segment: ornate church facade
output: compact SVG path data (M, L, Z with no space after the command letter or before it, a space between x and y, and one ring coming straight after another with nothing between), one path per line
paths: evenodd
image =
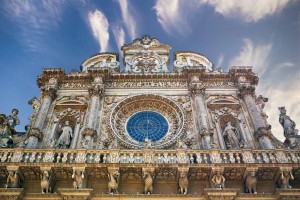
M256 97L255 88L258 83L258 78L251 67L231 67L227 73L213 67L212 61L200 54L186 51L174 53L174 64L170 64L170 46L161 43L156 39L145 36L121 48L123 54L122 67L120 66L119 55L115 53L101 53L88 58L82 63L80 72L74 71L68 74L61 68L44 69L37 81L41 94L39 98L33 98L29 102L33 109L26 134L17 133L14 128L18 123L18 110L14 109L12 115L0 115L1 144L0 181L0 199L24 199L28 200L43 199L90 199L94 200L111 199L235 199L239 200L254 199L297 199L300 195L300 139L294 122L286 113L284 107L279 108L280 120L286 140L283 144L273 136L263 108L268 99L260 95Z

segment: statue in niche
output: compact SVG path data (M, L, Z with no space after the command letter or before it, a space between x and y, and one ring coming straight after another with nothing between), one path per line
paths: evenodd
M214 185L214 188L224 189L225 187L225 178L221 173L219 170L213 177L212 180L211 180Z
M62 128L62 132L58 140L57 141L58 148L65 149L69 148L71 141L72 136L73 138L73 132L72 128L69 123L69 121L65 121L65 125Z
M227 122L227 126L225 128L223 132L223 135L226 146L228 149L243 148L244 146L244 141L243 143L242 137L238 130L233 126L232 127L231 122Z
M280 180L280 187L283 188L287 189L291 189L292 187L289 183L289 181L294 179L294 178L291 172L285 171L283 172L281 172L281 176L279 182Z

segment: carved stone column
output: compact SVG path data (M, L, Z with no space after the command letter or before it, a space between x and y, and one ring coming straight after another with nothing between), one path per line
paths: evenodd
M267 125L265 122L265 120L261 115L258 109L255 101L254 96L255 87L253 86L241 86L240 89L240 94L244 101L248 110L248 114L249 113L252 120L253 125L256 131L260 128L262 127L266 127Z
M86 121L85 130L84 130L82 135L83 137L82 141L86 143L86 145L85 146L81 146L81 148L92 148L93 138L96 128L96 121L97 117L100 107L100 102L101 96L103 93L103 87L102 78L100 77L96 77L91 85L88 90L90 95L90 99Z
M42 135L42 131L47 115L53 99L56 97L56 93L58 84L56 79L50 79L48 83L44 86L43 86L41 90L42 92L42 103L33 125L27 137L28 137L28 142L26 146L26 148L28 148L32 149L37 147L38 143L38 141Z
M255 133L256 138L260 145L262 149L275 149L275 146L273 140L273 136L269 128L263 127L262 127L258 129Z
M206 106L205 97L205 88L203 87L199 87L199 86L195 84L190 89L190 91L193 97L195 105L196 105L196 118L198 125L198 132L200 135L204 149L208 149L212 148L211 143L213 140L213 133L208 121L208 111ZM208 132L212 134L207 134Z

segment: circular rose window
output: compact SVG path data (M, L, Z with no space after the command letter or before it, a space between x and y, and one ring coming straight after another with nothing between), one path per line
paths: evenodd
M139 112L130 117L130 118L127 123L127 131L130 136L135 140L140 142L144 142L146 138L150 139L153 142L159 141L161 139L167 134L168 130L168 123L166 119L160 114L155 112L149 111L145 111L143 112Z
M138 95L126 98L114 106L111 111L109 127L112 131L113 135L124 147L131 148L143 148L146 146L145 141L146 137L151 140L151 147L156 148L165 148L174 144L182 135L186 126L186 120L185 113L182 108L175 103L172 99L163 96L151 94L145 95Z

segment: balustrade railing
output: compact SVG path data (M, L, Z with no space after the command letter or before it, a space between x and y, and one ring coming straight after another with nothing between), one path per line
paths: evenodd
M213 150L186 150L182 149L172 150L156 150L152 149L138 150L101 150L69 149L65 150L59 149L0 149L0 159L1 163L13 163L17 162L24 163L65 163L69 164L74 163L109 163L132 164L154 163L157 164L203 164L226 163L236 164L241 163L300 163L300 151L294 150Z

